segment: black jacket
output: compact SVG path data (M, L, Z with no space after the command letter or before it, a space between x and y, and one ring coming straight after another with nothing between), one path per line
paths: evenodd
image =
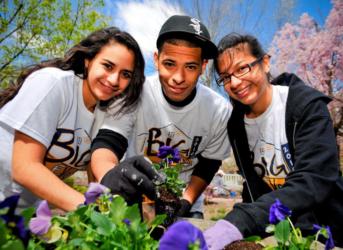
M228 134L240 172L246 180L243 189L243 203L236 204L233 209L225 218L236 226L244 236L258 235L265 236L265 229L269 221L269 208L276 198L293 211L291 218L296 227L301 228L304 234L313 234L313 224L324 225L329 225L337 246L343 246L343 179L339 170L338 154L332 122L326 105L331 100L318 91L304 84L296 75L284 73L275 79L271 84L289 86L289 92L286 107L286 133L294 166L292 171L288 175L282 188L273 191L254 171L252 165L252 159L249 148L244 123L244 117L247 107L239 103L234 103L234 108L228 124Z

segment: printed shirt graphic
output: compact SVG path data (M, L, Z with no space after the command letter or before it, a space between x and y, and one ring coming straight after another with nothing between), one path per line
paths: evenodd
M272 103L264 113L258 117L253 119L245 118L245 126L248 138L250 151L253 156L254 168L255 170L272 189L277 189L283 185L286 177L291 170L293 166L287 140L285 126L285 120L286 102L289 88L284 86L273 86L273 92Z
M92 129L95 115L86 109L83 101L82 90L82 80L74 75L72 71L63 71L56 68L45 68L30 75L26 80L15 99L6 105L0 112L0 133L6 135L0 139L0 150L11 151L13 143L13 138L14 130L18 130L28 135L43 144L47 149L47 153L44 160L47 167L53 171L59 178L63 179L69 176L78 170L85 169L90 159L90 147L92 135ZM7 156L2 157L2 151L0 157L1 171L0 192L12 192L20 190L14 183L9 183L11 167L11 160ZM2 178L8 179L3 182Z
M230 151L229 143L226 131L227 121L232 110L231 104L217 93L210 89L200 84L197 85L197 93L195 99L185 107L179 108L171 106L164 98L159 80L157 75L148 78L144 85L141 101L136 113L130 117L127 116L120 119L107 118L104 123L103 128L111 129L125 136L129 141L129 145L127 153L127 157L138 155L144 155L148 157L154 162L158 162L161 160L157 156L158 148L164 145L171 146L179 149L183 168L180 177L188 182L194 166L198 162L196 157L200 152L203 157L221 160L226 158Z

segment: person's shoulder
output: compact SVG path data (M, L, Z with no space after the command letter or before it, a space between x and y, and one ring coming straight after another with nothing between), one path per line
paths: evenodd
M63 70L59 68L53 67L46 67L41 69L40 69L32 73L30 76L31 77L39 75L43 75L52 77L53 78L61 78L70 77L74 77L74 72L71 70Z
M54 67L47 67L38 70L29 75L27 79L29 81L39 81L42 85L42 87L44 83L46 83L50 86L59 85L66 85L68 86L73 84L70 84L74 81L76 76L72 70L64 70Z
M202 84L198 84L197 88L198 94L199 92L199 97L201 97L201 101L205 102L212 101L215 103L228 103L228 99L227 99L209 87Z
M160 84L158 74L156 73L152 75L146 77L143 87L146 86L151 86L158 85Z

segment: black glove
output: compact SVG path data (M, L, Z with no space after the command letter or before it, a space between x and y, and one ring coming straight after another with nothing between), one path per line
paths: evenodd
M177 215L179 217L187 217L190 210L192 206L192 205L189 201L185 199L181 199L180 201L181 205L180 209L178 210Z
M113 194L118 194L122 196L130 206L131 205L142 201L142 194L147 195L149 199L156 200L157 196L155 186L160 184L165 181L162 178L154 168L149 162L145 160L143 156L136 156L127 159L120 163L105 174L100 183L109 188Z

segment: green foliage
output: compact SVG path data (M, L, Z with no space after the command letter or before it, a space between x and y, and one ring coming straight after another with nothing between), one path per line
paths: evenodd
M297 250L295 249L302 250L309 250L312 243L314 239L314 236L303 237L301 232L299 228L295 228L288 216L286 219L282 220L277 224L268 226L266 231L270 233L274 233L274 237L277 242L277 246L268 246L263 249L270 250L279 250L286 249L293 250L291 249Z
M0 77L1 87L7 86L9 82L17 77L23 67L28 65L37 63L42 60L50 59L56 57L62 57L67 50L90 33L97 29L107 26L108 18L96 11L105 5L103 1L81 0L74 1L64 0L5 0L0 3Z
M157 249L159 243L150 236L150 232L164 219L164 215L158 217L149 225L141 221L141 217L138 205L128 206L122 197L105 194L98 198L97 203L92 203L86 206L80 206L77 210L68 213L64 216L52 216L52 225L47 233L42 237L35 236L30 241L28 249L43 249L50 247L57 249L134 249Z
M182 191L185 186L185 182L183 180L179 179L179 173L182 168L182 165L178 163L174 164L169 164L165 162L164 163L162 168L160 164L154 164L155 168L166 176L166 180L164 184L163 185L169 190L175 194L179 197L182 195Z
M13 230L15 225L12 225L12 223L6 225L6 222L0 218L0 250L22 250L26 249L22 241L16 234ZM30 208L23 210L20 215L24 218L24 223L23 227L27 227L29 221L33 214L34 214L35 210L34 208ZM7 213L9 208L2 208L4 209L0 209L0 216L8 216Z

